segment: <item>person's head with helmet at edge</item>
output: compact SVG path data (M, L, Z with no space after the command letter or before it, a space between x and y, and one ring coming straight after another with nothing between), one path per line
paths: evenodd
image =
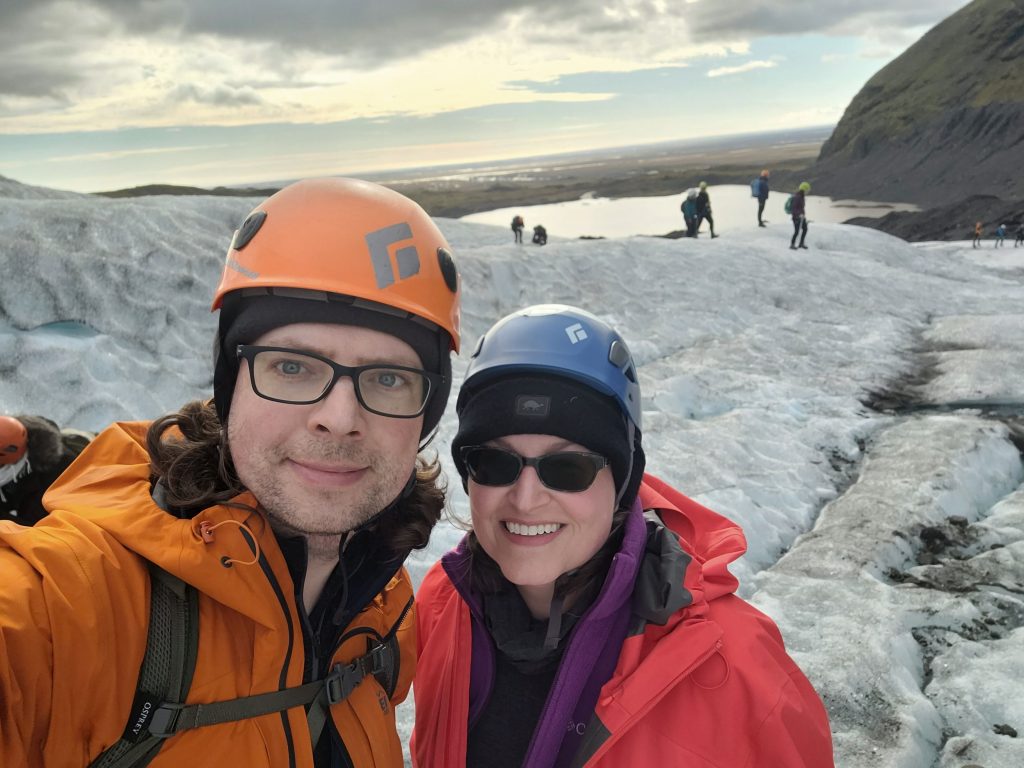
M56 423L44 416L22 414L15 416L0 416L0 520L8 519L23 525L33 525L48 513L41 500L48 488L73 461L88 441L87 434L74 430L62 431Z
M21 421L11 416L0 415L0 467L9 467L20 468L27 460L26 451L27 453L28 436L26 428Z
M426 573L417 595L419 664L415 687L417 717L410 747L417 765L516 766L615 766L639 764L690 765L695 756L719 752L711 765L831 765L831 738L823 703L787 655L769 620L731 594L738 584L725 568L744 551L741 529L645 473L640 390L635 364L622 335L594 314L564 305L538 305L510 314L483 334L469 363L455 407L460 421L450 451L468 493L471 525L461 542ZM718 649L729 647L728 676ZM729 676L734 681L721 696L715 689ZM698 676L701 659L717 659ZM680 733L679 723L697 723L694 729ZM766 758L749 762L760 749Z
M3 519L3 514L8 512L8 499L11 487L31 473L32 469L28 454L28 432L23 422L12 416L0 415L0 519ZM11 508L17 510L11 503Z

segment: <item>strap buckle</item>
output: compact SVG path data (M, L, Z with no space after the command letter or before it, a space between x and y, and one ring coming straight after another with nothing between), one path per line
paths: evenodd
M366 675L360 659L346 665L337 664L325 679L325 688L329 704L333 705L347 698L363 680Z
M150 735L159 739L165 739L175 735L179 717L185 706L184 704L164 703L155 709L150 719L148 730Z
M382 644L375 646L366 654L345 665L337 664L325 679L325 688L329 704L333 705L347 698L354 691L367 675L376 675L386 670L388 657L388 647Z
M378 644L371 649L366 656L362 657L364 661L368 659L370 665L367 674L378 675L386 670L390 655L390 650L386 644Z

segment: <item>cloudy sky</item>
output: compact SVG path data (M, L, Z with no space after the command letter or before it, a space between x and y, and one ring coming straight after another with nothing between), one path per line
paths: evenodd
M968 0L444 0L291 0L3 0L0 10L0 174L31 184L81 191L106 190L149 183L219 185L492 159L836 123L850 99L873 73Z

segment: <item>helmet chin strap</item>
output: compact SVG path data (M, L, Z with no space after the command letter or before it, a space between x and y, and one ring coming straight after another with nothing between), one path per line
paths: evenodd
M617 490L614 509L618 509L619 505L626 490L629 486L633 471L634 466L635 448L635 438L636 430L635 426L631 420L626 417L627 433L628 442L630 447L629 451L629 465L627 469L626 475L621 485Z

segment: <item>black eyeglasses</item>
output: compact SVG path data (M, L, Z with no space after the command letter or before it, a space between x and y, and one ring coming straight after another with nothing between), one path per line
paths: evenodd
M251 385L256 395L271 401L293 404L311 404L326 398L340 377L348 377L352 379L357 400L363 408L375 414L399 418L414 418L422 413L434 388L442 382L443 376L411 367L377 364L358 366L344 366L318 354L283 347L238 345L237 355L248 362Z
M478 484L490 486L507 486L516 482L524 466L533 467L543 485L552 490L563 492L582 492L591 486L600 470L610 463L606 458L594 453L569 451L552 453L532 458L523 457L512 451L492 446L466 446L461 449L461 456L466 465L469 476Z

